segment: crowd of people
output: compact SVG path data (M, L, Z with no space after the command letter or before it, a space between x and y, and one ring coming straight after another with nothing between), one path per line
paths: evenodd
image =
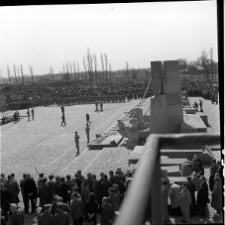
M218 84L215 85L207 83L195 82L187 82L182 84L182 90L184 90L187 92L187 96L193 97L191 96L198 97L202 97L208 100L211 100L213 104L215 102L217 105L218 103L218 98L219 88Z
M82 225L83 221L91 222L96 225L98 217L101 225L107 225L112 224L119 210L121 204L132 181L132 172L124 174L119 167L116 171L109 171L109 175L101 173L99 181L94 173L88 173L86 179L80 170L76 172L74 176L68 175L64 177L49 175L48 179L41 173L37 181L28 174L24 174L19 183L15 178L14 172L6 178L4 174L1 174L1 224L4 225L4 221L18 219L24 222L24 214L29 214L29 201L31 204L31 213L36 213L37 207L41 207L41 211L38 216L38 225L51 224L70 225L72 220L73 225ZM212 160L212 164L210 170L210 177L208 183L204 173L204 169L201 164L201 160L195 155L192 161L192 174L187 177L187 181L181 186L165 178L162 178L162 195L163 203L162 212L164 223L170 223L169 215L174 217L179 216L184 216L183 223L191 223L191 218L197 215L202 218L206 217L207 204L211 201L211 206L217 211L214 215L217 220L222 218L222 168L221 161ZM24 207L24 213L18 207L20 191L22 195ZM9 223L13 225L18 223Z
M72 220L74 225L82 225L83 221L89 221L96 225L97 223L97 215L100 214L100 221L101 225L107 225L113 222L113 221L126 192L131 180L131 172L125 175L119 167L114 174L114 171L109 171L109 176L103 173L99 174L101 179L97 180L96 175L88 172L86 179L82 174L80 170L73 176L69 175L62 177L50 175L47 179L43 174L39 174L39 177L37 181L28 174L24 174L22 179L19 183L15 178L15 174L13 173L6 178L4 174L1 174L1 217L2 225L4 225L4 221L12 221L14 217L21 218L21 210L18 209L19 198L19 194L21 190L24 206L24 213L29 214L29 201L31 204L31 213L35 213L37 209L37 206L41 208L41 212L38 216L38 224L51 224L69 225ZM16 206L17 210L11 210L15 208ZM15 224L11 222L10 225Z
M183 183L181 186L172 181L162 178L162 187L163 209L163 218L165 223L170 223L169 216L170 215L175 217L179 216L183 216L182 222L185 223L190 224L192 220L190 220L196 216L202 218L206 218L207 214L207 204L211 202L211 206L216 212L214 213L217 220L217 222L222 220L222 192L222 176L223 178L221 161L220 160L216 162L216 160L212 159L212 164L210 168L210 176L208 182L204 174L204 169L202 165L201 160L195 155L192 160L192 174L189 176L187 176L187 182ZM168 201L168 197L170 201L170 205ZM206 222L206 223L210 223L210 220Z

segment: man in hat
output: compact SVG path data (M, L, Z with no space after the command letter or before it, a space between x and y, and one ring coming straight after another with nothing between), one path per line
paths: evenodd
M10 207L10 211L12 212L11 220L10 221L10 225L23 225L25 220L25 218L22 210L18 209L17 205L15 203L11 203Z
M87 143L89 143L90 139L90 128L87 122L85 130L87 137Z
M87 124L92 123L90 121L90 117L88 113L86 113L86 118Z
M78 156L80 152L79 151L79 138L80 138L77 132L75 132L75 138L74 136L76 148L77 148L77 154Z
M70 225L70 218L68 213L63 211L62 208L63 203L62 202L58 202L57 205L57 211L58 211L56 215L54 215L54 218L55 224L60 225Z
M44 213L39 214L38 219L38 225L54 225L54 220L52 215L50 214L51 204L45 204L44 207Z

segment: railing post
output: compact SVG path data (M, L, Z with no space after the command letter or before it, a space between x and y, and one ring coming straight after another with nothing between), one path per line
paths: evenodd
M162 221L162 200L161 181L161 176L160 157L160 151L158 148L158 154L157 159L155 164L155 168L152 182L151 193L151 210L152 220L153 224L163 224Z

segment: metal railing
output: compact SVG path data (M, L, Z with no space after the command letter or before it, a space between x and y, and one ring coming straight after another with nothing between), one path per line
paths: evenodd
M198 146L205 145L215 145L220 144L220 136L215 134L210 134L201 133L197 134L172 134L158 135L154 134L150 135L145 145L143 155L142 155L127 194L122 205L120 209L120 215L116 220L115 225L139 225L144 224L145 217L148 205L149 205L150 197L151 195L151 218L152 224L163 224L162 217L161 179L160 158L160 149L164 146L173 146L177 145L181 146L188 145Z

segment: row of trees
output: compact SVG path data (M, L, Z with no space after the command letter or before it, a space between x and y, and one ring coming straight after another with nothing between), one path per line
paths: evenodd
M7 66L8 79L10 84L12 84L12 80L14 80L16 84L22 83L23 84L24 84L24 80L25 80L24 78L23 67L20 63L20 66L16 66L14 63L13 69L14 77L13 79L13 75L8 65ZM29 68L31 76L32 82L33 85L33 80L34 76L33 73L33 69L31 65L30 64Z
M179 65L179 69L188 69L192 67L193 65L196 66L202 66L204 69L205 74L208 81L210 80L209 76L211 73L211 75L216 73L218 72L217 68L217 64L213 59L213 50L211 46L208 53L204 49L201 53L201 56L199 57L194 61L192 61L188 62L187 59L183 58L178 59Z
M82 60L83 64L84 73L80 73L79 64L78 62L66 62L63 66L63 70L62 72L64 75L65 80L79 80L82 75L84 75L83 80L87 83L91 85L95 83L96 84L99 82L111 82L112 76L111 62L108 61L108 57L106 53L101 53L100 56L101 65L102 69L101 73L98 72L97 57L96 53L92 55L90 51L90 48L88 46L86 55L85 57L84 55ZM53 70L51 66L50 68L50 72L52 79L53 83L54 81Z

